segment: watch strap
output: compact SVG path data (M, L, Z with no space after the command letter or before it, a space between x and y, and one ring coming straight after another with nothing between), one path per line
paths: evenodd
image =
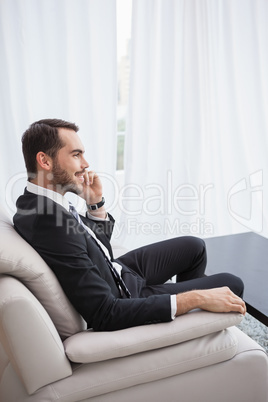
M103 196L102 198L103 199L99 202L95 204L87 204L87 208L92 211L94 211L100 208L105 204L105 200Z

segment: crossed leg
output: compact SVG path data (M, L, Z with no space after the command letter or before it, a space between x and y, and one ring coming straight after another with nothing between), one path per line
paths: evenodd
M224 286L228 286L237 296L242 297L244 286L242 280L236 276L228 273L219 274L208 276L204 276L207 260L205 242L198 238L190 236L184 236L148 245L129 252L120 258L122 262L145 279L146 284L142 291L142 296L146 297L153 294L175 294L197 289L210 289ZM176 275L177 283L164 283L169 279Z

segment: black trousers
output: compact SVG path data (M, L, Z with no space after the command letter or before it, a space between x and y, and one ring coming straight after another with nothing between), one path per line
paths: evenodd
M227 286L237 295L243 297L244 284L240 278L229 273L222 273L209 276L205 276L205 271L207 259L205 242L198 238L190 236L185 236L163 241L142 247L129 252L120 258L121 263L122 262L142 278L144 284L141 290L140 297L147 297L154 294L175 294L197 289L207 289ZM176 283L164 283L176 275Z

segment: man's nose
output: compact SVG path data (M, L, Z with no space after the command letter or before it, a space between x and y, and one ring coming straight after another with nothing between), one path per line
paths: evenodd
M83 169L85 169L89 167L89 163L87 161L83 156L82 158L82 163Z

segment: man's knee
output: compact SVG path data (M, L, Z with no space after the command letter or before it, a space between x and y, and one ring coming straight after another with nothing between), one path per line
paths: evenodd
M229 288L238 296L242 298L243 296L244 288L244 284L241 278L232 274L228 274L228 273L225 275L229 276L229 281L230 283Z
M192 236L186 236L182 237L178 237L177 239L178 243L183 242L185 247L190 249L191 251L195 251L199 254L200 254L206 253L206 244L204 240L200 238Z

